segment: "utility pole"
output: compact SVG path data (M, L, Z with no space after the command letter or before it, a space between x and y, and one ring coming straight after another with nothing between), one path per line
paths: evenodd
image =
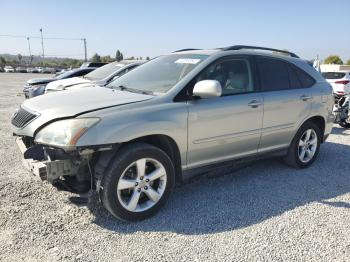
M44 48L43 37L42 28L40 28L41 38L42 52L42 56L44 59Z
M30 39L31 38L27 37L28 45L29 53L29 57L30 61L29 59L29 64L31 64L32 58L31 52Z
M87 47L86 38L81 39L83 40L84 46L85 61L86 63L87 61Z

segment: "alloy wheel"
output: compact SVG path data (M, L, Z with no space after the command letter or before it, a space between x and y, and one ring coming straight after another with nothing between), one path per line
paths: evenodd
M303 134L300 139L298 146L298 156L300 161L304 163L308 163L314 156L316 152L318 144L318 140L316 132L312 129L307 129Z
M167 180L167 175L164 166L157 160L149 158L142 158L134 162L128 166L120 177L117 186L118 199L121 205L130 212L140 212L148 210L156 204L161 198L165 191Z

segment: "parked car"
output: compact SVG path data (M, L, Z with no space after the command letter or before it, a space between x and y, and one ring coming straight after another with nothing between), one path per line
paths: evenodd
M48 84L45 89L45 93L60 91L68 89L86 87L84 86L89 86L94 84L99 86L103 86L107 84L114 79L119 77L133 69L138 66L145 62L140 61L138 62L113 62L103 66L83 76L60 80L54 81Z
M28 67L27 69L27 73L38 73L40 72L36 69L38 68L32 67Z
M92 67L97 68L105 65L108 63L100 62L86 62L82 64L81 67L82 68L88 67Z
M350 70L346 71L338 71L326 72L322 72L322 76L326 79L328 83L330 83L333 89L333 92L338 96L342 96L348 94L350 94Z
M4 72L4 70L0 65L0 72Z
M80 192L95 188L105 208L115 217L130 221L144 219L154 214L163 206L173 190L175 183L200 173L224 166L227 161L273 155L283 156L288 165L298 168L308 168L316 159L322 142L326 140L331 131L334 118L332 113L333 99L331 87L316 70L294 54L286 51L258 47L233 46L225 48L208 50L182 50L156 58L113 81L105 88L87 87L26 100L14 114L12 118L13 132L17 137L16 141L24 156L24 162L28 170L55 185L66 190ZM277 51L290 56L269 53L265 51ZM259 52L255 50L262 49L266 52Z
M23 92L25 96L25 98L30 98L44 94L46 85L51 82L54 81L68 78L72 77L81 76L93 71L96 69L91 67L89 68L82 68L69 71L60 75L56 77L50 78L39 78L28 80L25 86L24 87Z
M15 72L14 68L11 66L5 66L4 69L4 71L8 73L11 72Z
M23 73L27 73L27 69L24 67L16 67L15 70L16 72Z

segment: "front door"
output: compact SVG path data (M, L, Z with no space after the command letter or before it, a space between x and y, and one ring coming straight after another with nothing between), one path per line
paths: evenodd
M222 59L209 66L196 78L195 82L209 79L219 81L222 87L222 96L208 99L198 99L189 101L188 132L188 151L187 160L189 168L204 165L235 158L255 154L258 148L261 132L263 113L262 97L260 93L256 92L254 76L251 63L248 57L231 57Z

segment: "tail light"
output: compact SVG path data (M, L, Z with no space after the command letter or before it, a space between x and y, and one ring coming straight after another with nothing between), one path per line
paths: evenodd
M341 84L345 85L349 83L350 81L350 80L338 80L340 81L335 81L336 84Z

